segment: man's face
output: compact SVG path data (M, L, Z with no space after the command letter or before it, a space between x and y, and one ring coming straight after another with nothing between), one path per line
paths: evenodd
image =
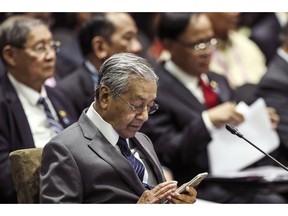
M196 51L193 47L199 43L203 43L207 44L214 36L212 28L210 21L206 15L202 14L198 16L192 15L192 19L190 19L190 23L185 32L180 35L177 40L173 41L173 40L169 42L170 44L168 48L171 54L172 59L181 69L190 74L194 76L198 76L202 73L207 73L209 70L209 66L212 52L212 48L208 46L205 50Z
M116 29L115 30L111 37L111 44L109 44L108 51L107 49L109 56L110 56L117 53L123 52L127 52L137 54L141 53L142 47L137 37L138 32L137 29L136 25L133 19L128 14L124 13L108 13L107 15L114 25Z
M14 56L15 65L13 70L13 74L16 79L24 83L29 86L36 83L43 84L47 78L49 78L53 76L55 72L56 55L53 46L52 34L47 27L43 25L40 25L33 28L28 35L26 43L23 46L23 48L15 48L16 52Z
M120 136L127 138L133 137L140 129L144 123L148 118L147 107L151 107L156 99L157 89L157 85L156 81L152 81L144 80L139 78L135 78L129 80L129 88L127 92L119 95L120 96L112 96L112 91L108 88L109 97L105 102L105 108L102 114L103 119L110 123ZM133 112L129 104L130 104L136 107L142 107L143 109L141 113Z

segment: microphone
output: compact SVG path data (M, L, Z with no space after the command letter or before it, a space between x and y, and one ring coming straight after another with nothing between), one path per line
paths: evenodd
M254 147L259 151L263 153L265 155L271 159L284 169L287 171L288 171L288 168L282 164L277 160L273 157L262 150L251 142L244 137L243 134L240 133L237 128L229 124L227 124L226 127L227 130L233 134L238 136L239 137L243 139Z

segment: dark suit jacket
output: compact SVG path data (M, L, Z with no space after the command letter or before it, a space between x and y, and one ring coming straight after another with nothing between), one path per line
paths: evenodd
M57 55L56 69L58 78L62 79L74 72L80 66L84 59L79 43L78 39L78 35L77 32L72 31L65 28L58 28L54 30L53 31L53 36L54 40L59 40L61 43L61 50Z
M271 61L269 65L266 73L260 81L256 90L256 97L263 97L268 106L274 107L277 111L277 112L280 117L280 121L278 126L277 131L280 137L281 142L283 149L283 154L286 154L286 159L288 152L288 112L287 114L288 106L288 63L281 57L277 54Z
M281 30L281 28L280 24L275 15L275 13L267 13L264 17L258 20L251 28L251 33L250 38L257 44L264 54L264 56L265 54L267 65L276 53L277 48L279 47L281 43L279 39L279 35Z
M175 176L176 180L180 183L186 182L199 172L205 172L209 170L207 151L207 146L211 139L202 119L201 113L206 109L204 105L200 103L190 91L172 75L162 67L156 68L156 72L159 77L159 85L157 97L157 102L159 105L159 110L154 114L149 116L149 120L144 125L142 130L153 142L160 161L170 168ZM210 72L208 75L209 79L217 82L220 102L233 101L234 94L227 81L223 76Z
M54 138L45 146L43 151L40 178L40 203L136 203L145 189L131 165L106 139L90 120L84 110L78 122L73 125ZM135 137L130 140L138 146L148 160L156 177L158 183L163 182L164 180L162 169L152 145L151 141L142 133L137 133Z
M88 107L90 106L94 99L94 87L93 80L88 69L87 68L84 63L76 70L76 71L71 74L67 76L57 84L56 88L59 89L65 93L72 102L74 107L75 107L77 114L77 116L80 116L83 110Z
M9 153L15 150L35 147L33 138L28 121L20 101L15 91L6 74L0 79L0 124L0 198L0 202L16 202L16 195L10 169ZM50 87L46 87L47 94L53 105L60 121L63 127L66 127L77 121L76 114L73 107L61 92L56 91ZM67 114L67 118L64 119L58 112L64 110Z

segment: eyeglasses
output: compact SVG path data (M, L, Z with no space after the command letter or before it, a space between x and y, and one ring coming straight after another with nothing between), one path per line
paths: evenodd
M153 101L153 105L150 107L151 106L145 106L143 107L142 105L140 106L133 105L128 102L123 98L116 92L114 92L117 96L123 100L126 104L128 104L132 112L136 113L137 114L143 113L145 109L145 107L147 107L147 112L148 114L152 114L156 112L158 110L159 106L159 105L154 102Z
M52 41L48 43L39 43L31 47L17 47L17 46L15 47L19 49L30 50L35 53L35 54L40 56L46 54L47 52L52 50L53 51L56 53L60 51L61 42L59 41Z
M188 43L178 40L176 40L177 43L183 46L191 49L196 52L201 51L202 51L208 48L212 48L216 47L217 43L218 45L218 40L215 38L211 38L210 40L206 42L194 43Z

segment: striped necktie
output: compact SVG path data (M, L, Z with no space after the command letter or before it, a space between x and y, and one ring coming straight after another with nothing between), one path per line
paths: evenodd
M38 104L39 104L43 105L48 121L51 127L53 127L53 128L57 134L61 132L63 129L63 127L57 122L53 116L49 107L44 97L40 97L39 101L38 99Z
M128 160L133 167L140 180L143 181L144 173L145 169L143 164L134 156L128 147L128 145L125 139L121 137L119 137L117 144L119 147L123 156Z

